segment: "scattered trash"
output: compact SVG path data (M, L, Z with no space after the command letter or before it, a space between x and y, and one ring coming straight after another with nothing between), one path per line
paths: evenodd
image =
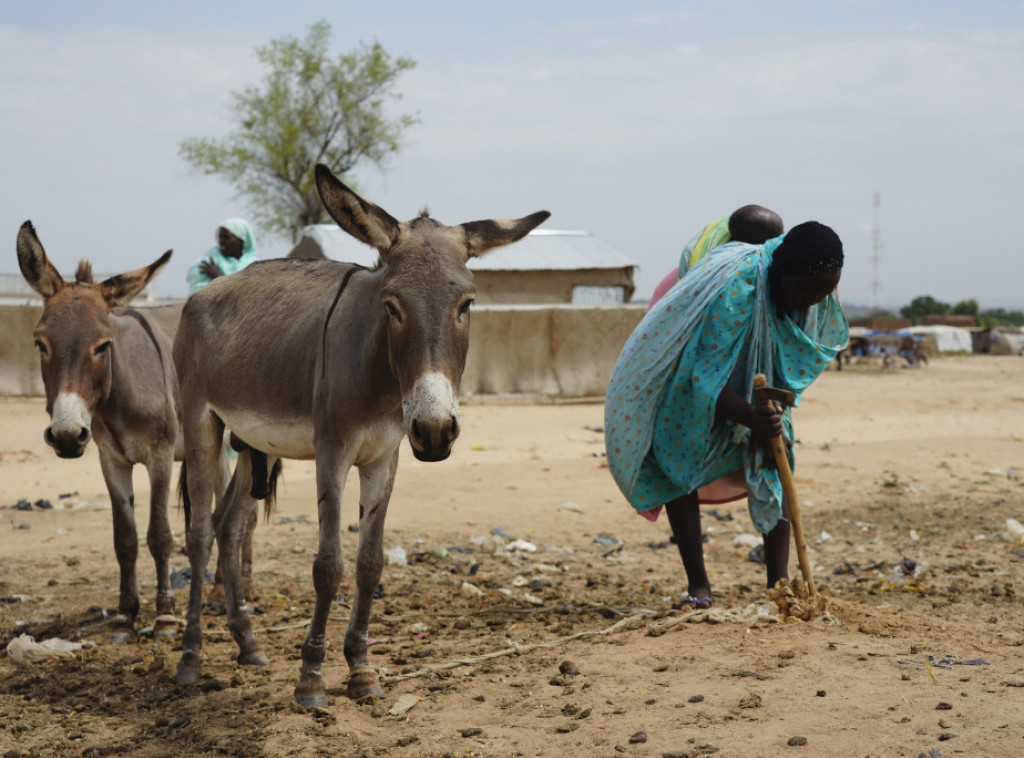
M599 536L594 538L594 542L603 546L610 547L614 546L619 544L620 540L611 537L603 536Z
M170 574L170 584L172 590L181 589L190 586L192 576L190 567L187 566L180 569L173 569ZM204 576L204 582L208 583L214 581L214 575L207 569Z
M32 511L32 504L28 500L24 499L19 499L16 504L12 508L13 510L22 511Z
M733 521L734 519L732 512L727 512L723 513L715 509L705 511L706 514L711 516L720 521Z
M523 598L528 602L533 605L538 606L543 606L545 602L541 599L529 593L524 593Z
M359 533L360 529L359 523L353 523L348 526L348 531L351 533Z
M491 529L492 534L496 535L508 541L513 541L517 538L507 533L507 526L496 526Z
M766 562L765 548L763 543L757 545L750 550L747 557L748 562L763 564L767 563Z
M753 548L764 543L763 542L762 537L748 533L742 533L735 536L732 541L732 545L739 547L746 547Z
M69 657L76 651L93 645L89 643L74 642L57 638L50 638L38 644L33 637L27 634L23 634L10 642L7 647L7 655L18 664L36 663L57 657Z
M54 506L49 500L41 499L34 502L35 507L42 510L52 510Z
M387 565L393 565L404 566L408 565L406 550L400 545L396 545L388 550L385 555Z
M537 548L533 543L518 538L504 546L507 551L536 552Z
M400 716L407 713L420 701L420 697L410 693L406 693L398 698L395 704L389 711L389 715L396 716Z
M439 561L446 560L451 556L447 548L441 545L437 545L432 547L426 551L428 555Z
M584 513L582 506L578 503L570 501L566 501L568 502L564 502L560 505L560 509L567 510L579 513Z
M1024 525L1015 519L1011 518L1006 520L1006 529L1005 538L1010 542L1019 545L1024 545Z
M815 542L817 544L821 544L831 539L831 535L826 531L823 530L820 535Z
M480 588L473 584L468 582L463 582L460 587L460 594L464 597L471 598L483 596L484 592Z
M909 533L910 539L915 542L920 542L920 537L918 533L915 529L911 529Z

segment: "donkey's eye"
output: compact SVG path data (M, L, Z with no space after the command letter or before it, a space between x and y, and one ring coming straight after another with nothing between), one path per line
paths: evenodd
M48 351L46 345L40 340L36 339L34 342L35 346L41 354L44 356L48 355Z
M393 319L400 324L402 323L402 317L400 312L397 307L393 303L389 301L385 301L384 304L389 316Z
M94 348L94 355L99 356L106 352L111 345L112 344L110 340L108 340L101 343Z
M458 311L458 317L460 320L469 313L471 307L474 301L473 299L467 299L460 307Z

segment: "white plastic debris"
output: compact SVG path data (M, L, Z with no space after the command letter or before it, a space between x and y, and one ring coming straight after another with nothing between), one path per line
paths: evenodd
M732 541L733 546L753 548L764 543L761 537L747 533L742 533L735 536Z
M536 552L537 548L534 544L522 539L517 539L510 542L504 547L508 551Z
M468 582L463 582L460 587L460 594L465 597L470 598L482 596L485 593L477 586Z
M831 535L826 531L823 530L820 535L816 541L816 544L821 544L831 539Z
M584 513L582 506L578 503L571 501L566 501L561 504L559 508L579 513Z
M406 550L400 545L396 545L388 550L386 553L386 561L387 565L391 565L404 566L408 565Z
M1024 525L1015 519L1011 518L1006 520L1006 530L1005 537L1009 542L1020 545L1024 545Z
M909 533L910 539L914 542L920 542L920 537L917 531L912 528Z
M21 664L36 663L58 657L67 657L86 647L86 643L74 642L57 638L51 638L38 643L29 634L23 634L10 642L7 647L7 655L17 663Z

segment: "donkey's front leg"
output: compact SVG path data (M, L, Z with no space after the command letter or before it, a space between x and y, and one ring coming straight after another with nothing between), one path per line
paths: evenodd
M182 655L177 668L176 683L180 685L197 683L200 677L202 637L201 618L204 579L213 541L212 520L210 506L213 493L212 489L220 446L221 426L212 414L205 414L205 418L190 423L187 411L183 409L183 422L185 434L185 459L183 465L188 467L187 483L191 510L190 526L187 537L187 549L191 573L191 580L185 632L183 636Z
M151 489L149 525L147 531L147 543L155 564L157 584L156 611L153 634L155 638L176 636L177 631L177 620L174 615L175 599L170 584L169 562L173 546L173 540L167 512L173 465L173 446L164 446L153 450L148 469Z
M341 581L343 569L340 530L342 489L351 464L347 462L342 466L340 450L327 451L318 449L316 463L319 527L319 549L313 565L313 581L316 597L313 616L302 650L302 664L300 680L294 691L295 700L303 707L323 707L327 704L325 683L323 679L322 666L326 649L326 626L329 611Z
M357 701L384 697L377 672L369 663L367 650L368 630L372 600L381 578L384 563L383 530L397 465L398 453L397 448L392 456L372 465L360 467L360 525L356 569L356 593L344 641L344 653L350 668L348 695Z
M100 458L101 468L111 501L113 521L114 548L120 571L120 587L118 611L109 639L111 643L119 644L135 639L134 627L139 608L138 586L135 573L138 548L138 540L133 510L134 504L132 477L132 464L113 460L101 451Z

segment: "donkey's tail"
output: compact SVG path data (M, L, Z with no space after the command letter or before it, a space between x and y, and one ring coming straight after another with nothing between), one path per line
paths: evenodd
M186 534L189 532L191 517L191 505L188 492L187 479L187 468L185 462L181 462L177 488L177 493L179 508L184 510L184 514Z
M264 502L264 518L265 522L269 522L276 507L277 488L278 482L283 470L283 461L279 457L275 462L270 471L267 481L267 493Z

